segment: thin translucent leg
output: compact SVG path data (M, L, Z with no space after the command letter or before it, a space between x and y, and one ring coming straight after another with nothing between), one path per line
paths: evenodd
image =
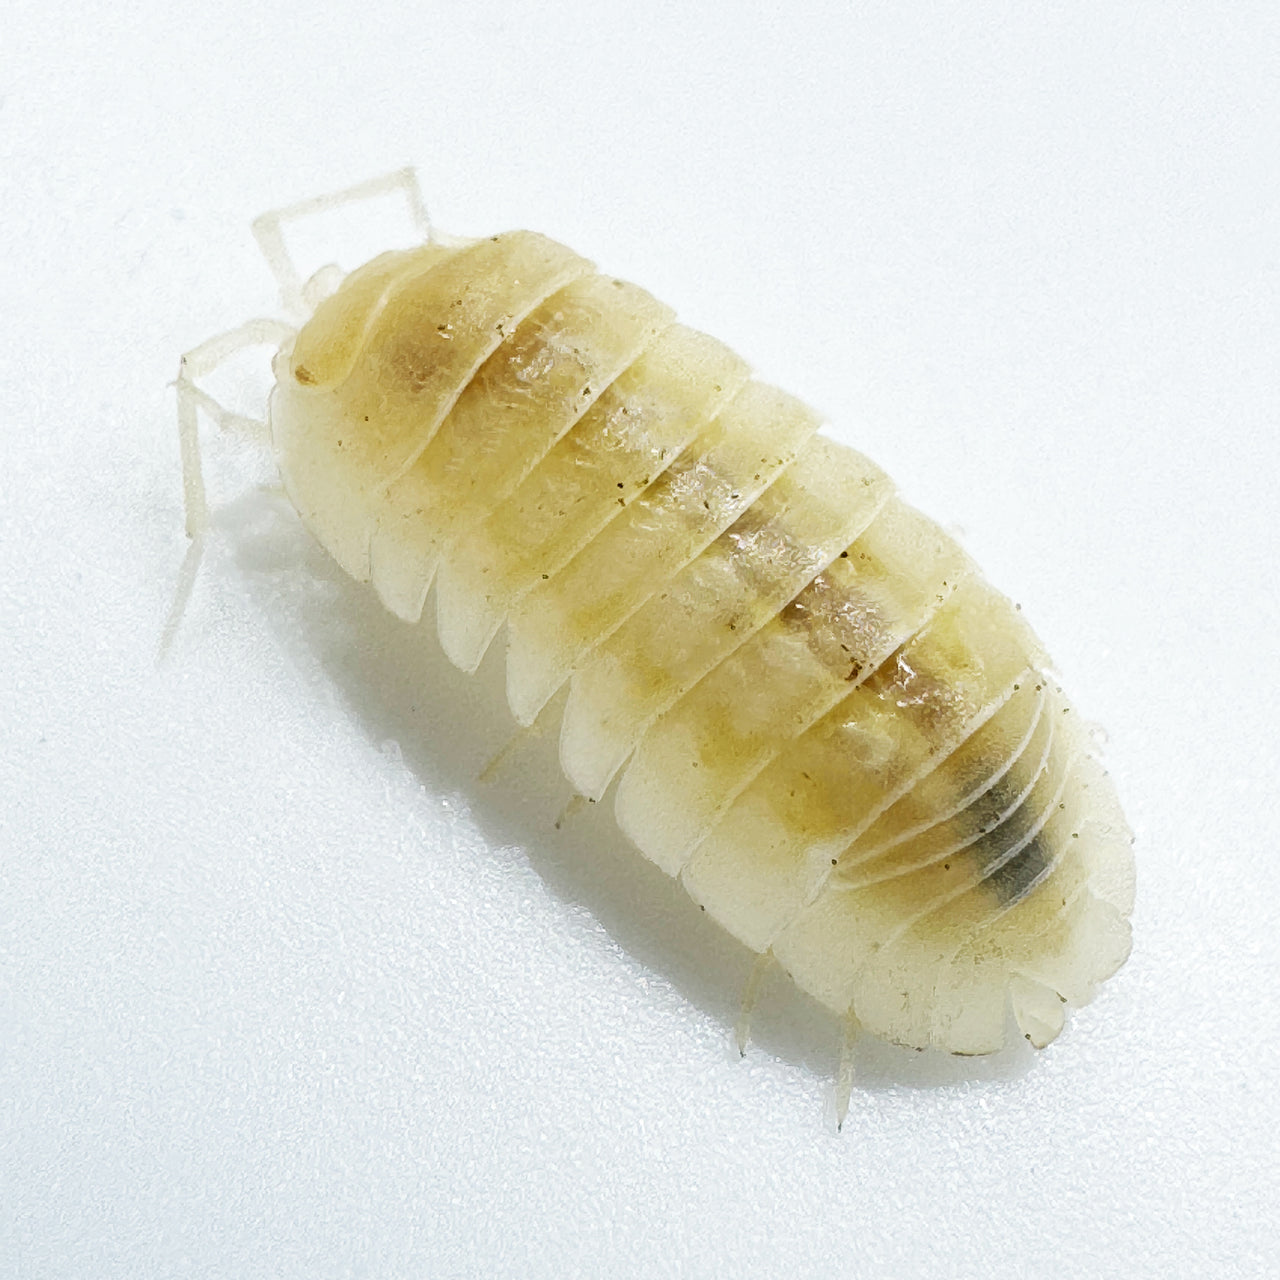
M745 1050L749 1036L751 1018L759 997L764 980L773 966L774 960L771 950L757 956L743 992L741 1007L735 1030L736 1043L740 1056L745 1056Z
M267 422L230 412L197 384L196 379L206 376L237 352L256 345L279 346L293 336L296 331L284 322L261 318L207 340L181 357L178 376L174 383L177 395L178 425L183 474L185 525L190 542L179 576L172 603L158 643L157 661L163 658L173 640L191 594L203 550L203 538L208 522L208 506L202 471L199 438L199 416L201 409L222 429L233 430L265 442L268 435Z
M197 384L196 379L207 376L233 355L250 347L264 345L278 347L296 333L295 329L284 322L270 319L257 319L207 340L181 357L178 376L174 384L177 394L179 436L183 470L186 528L189 537L196 539L202 534L207 523L208 510L200 459L198 425L199 411L203 410L221 429L231 430L266 440L267 423L230 412Z
M415 172L412 168L405 168L330 194L311 198L261 215L252 223L252 231L268 264L280 287L283 304L292 313L303 316L311 312L307 297L308 287L330 269L326 267L305 285L286 247L283 232L284 224L338 208L350 203L402 193L414 223L425 241L430 239L430 224Z
M559 830L569 821L584 810L588 804L594 802L584 795L575 792L569 799L554 823L555 830Z
M837 1130L841 1132L848 1110L854 1076L854 1052L859 1029L859 1024L851 1008L845 1018L840 1064L837 1077L835 1099L837 1123Z
M535 733L536 725L518 729L498 751L492 756L479 775L478 781L487 784L495 781L519 752L526 746L529 739L539 735Z
M167 655L187 607L198 571L203 549L203 539L198 537L190 541L180 570L171 605L166 618L156 652L156 663L161 663Z
M562 710L561 701L557 701L547 705L531 725L519 727L512 736L487 763L479 775L479 781L486 784L495 781L527 746L544 736Z

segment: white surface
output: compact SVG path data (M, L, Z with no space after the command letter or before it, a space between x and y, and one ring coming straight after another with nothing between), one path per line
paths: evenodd
M135 4L112 8L11 0L0 26L0 1268L6 1277L1275 1275L1278 1216L1277 643L1279 20L1274 4L642 6ZM832 416L835 431L886 465L915 503L959 530L994 582L1025 604L1085 712L1110 729L1109 759L1137 833L1140 882L1134 959L1046 1053L964 1064L868 1047L844 1135L830 1118L835 1030L775 985L744 1063L727 1047L747 961L593 811L557 834L551 824L567 792L545 753L488 788L475 775L507 735L494 660L472 684L323 562L241 448L208 441L216 533L172 659L156 670L152 654L184 550L171 391L178 351L274 303L246 226L256 212L410 162L418 164L439 225L466 234L523 225L546 231L643 284Z

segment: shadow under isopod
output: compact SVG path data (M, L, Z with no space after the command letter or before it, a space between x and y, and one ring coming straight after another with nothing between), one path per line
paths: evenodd
M386 612L371 589L348 578L311 539L282 495L259 488L222 507L212 518L216 536L229 542L238 569L266 627L283 650L316 660L332 680L359 731L374 745L397 742L404 764L431 795L458 794L468 800L473 820L492 847L519 846L556 898L588 909L621 948L724 1026L726 1057L733 1053L733 1031L754 956L715 924L674 882L633 848L613 823L611 795L555 826L572 790L559 770L554 733L524 743L491 782L479 780L486 763L516 732L505 702L503 641L500 635L474 677L454 669L435 639L433 598L420 624L408 625ZM752 1014L749 1052L765 1052L830 1082L837 1072L841 1034L838 1020L774 969ZM903 1049L867 1036L857 1042L854 1087L874 1091L897 1087L928 1088L1014 1079L1028 1072L1036 1056L1016 1035L1002 1052L977 1059Z

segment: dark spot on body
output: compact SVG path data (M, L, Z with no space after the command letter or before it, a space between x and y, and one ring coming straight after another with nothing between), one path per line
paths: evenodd
M1002 903L1012 905L1027 897L1052 864L1052 855L1043 845L1039 835L1030 841L1015 855L992 873L987 882L999 896Z

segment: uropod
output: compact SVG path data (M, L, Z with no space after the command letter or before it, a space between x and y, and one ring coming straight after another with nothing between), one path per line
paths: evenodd
M848 1102L850 1040L855 1027L901 1045L975 1056L1000 1050L1011 1028L1040 1048L1128 957L1133 886L1131 839L1112 786L1021 611L988 585L948 533L902 501L874 462L816 432L821 420L803 402L758 381L728 347L677 322L670 308L548 238L525 230L469 240L431 235L410 170L261 217L254 228L301 327L256 320L184 356L177 384L189 534L197 551L206 513L198 450L198 411L230 419L196 381L238 347L265 342L277 348L266 430L284 488L305 525L350 577L369 584L393 614L417 622L432 590L439 641L455 665L470 672L505 628L508 704L521 726L558 718L561 767L578 794L598 802L612 789L619 829L741 943L772 965L846 1022L839 1109ZM333 204L400 191L423 224L423 243L381 255L347 275L328 268L303 284L284 249L283 224ZM195 571L191 554L178 610Z

